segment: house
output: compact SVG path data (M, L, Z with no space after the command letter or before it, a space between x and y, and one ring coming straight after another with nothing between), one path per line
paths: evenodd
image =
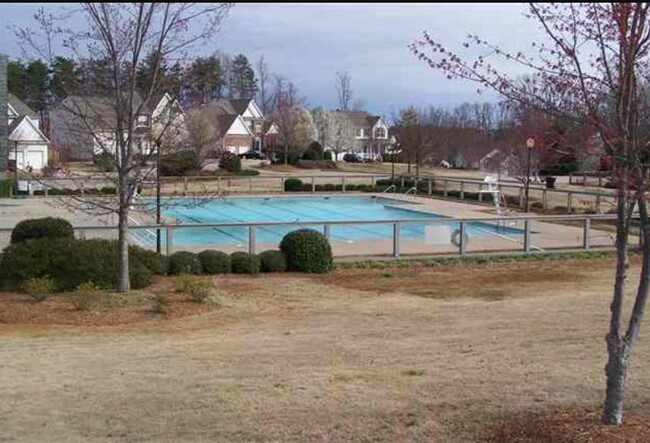
M69 160L92 160L95 156L104 152L116 153L118 121L114 98L105 96L68 96L52 110L50 115L52 141L55 147L64 152ZM151 140L151 133L170 130L170 126L177 128L184 128L184 115L179 103L167 93L152 96L147 102L143 102L140 96L135 93L133 107L138 113L136 117L136 127L133 133L135 145L139 154L148 155L152 152L153 146Z
M346 153L355 154L363 159L370 160L381 160L383 156L388 148L388 128L381 118L382 117L372 115L364 111L335 111L334 115L343 121L342 126L347 126L352 132L350 139L349 146L345 146L337 154L335 160L340 161Z
M12 164L14 161L19 169L29 169L40 170L47 166L48 162L48 150L49 140L39 128L39 118L37 114L23 102L12 94L8 94L7 107L7 114L8 154L8 158Z
M207 105L212 109L216 111L219 130L222 136L222 141L223 149L231 152L240 155L249 150L254 150L261 151L264 145L265 133L265 118L262 112L253 99L238 99L220 98Z

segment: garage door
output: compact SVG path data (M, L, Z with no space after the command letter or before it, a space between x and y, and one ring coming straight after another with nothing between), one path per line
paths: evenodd
M28 151L26 158L26 166L30 166L35 169L42 169L44 166L44 156L42 151Z

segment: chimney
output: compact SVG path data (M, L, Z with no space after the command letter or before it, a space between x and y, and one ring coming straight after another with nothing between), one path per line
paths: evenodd
M8 88L7 84L8 70L8 59L6 55L0 53L0 180L5 179L6 178L8 154L8 125L7 120L8 107L7 103L8 99Z

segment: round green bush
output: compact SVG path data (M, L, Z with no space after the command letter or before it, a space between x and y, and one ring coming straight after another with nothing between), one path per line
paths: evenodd
M164 256L154 251L145 249L135 245L129 245L129 256L131 261L136 260L141 263L155 275L165 275L166 261Z
M176 275L184 273L187 274L198 274L202 273L202 267L198 255L194 253L186 251L178 251L169 256L168 262L169 274Z
M283 238L280 244L280 248L286 255L288 270L298 272L325 273L331 270L333 265L333 258L330 244L323 234L317 231L310 229L301 229L289 233Z
M191 150L185 150L162 156L161 161L160 173L164 176L180 176L185 175L199 169L200 163L199 158L196 152Z
M72 225L65 219L51 217L23 220L14 227L11 234L11 243L18 243L29 239L48 238L74 238L74 231Z
M285 272L287 269L287 264L285 255L282 251L278 250L269 250L261 253L259 255L261 262L261 268L262 272Z
M77 240L66 238L41 238L13 244L7 247L0 258L0 280L9 287L17 287L32 278L51 277L57 290L70 290L85 282L90 282L102 288L111 289L116 287L118 276L118 246L116 241L96 239L86 240ZM136 289L148 286L152 279L152 271L136 257L131 254L129 273L132 288Z
M199 253L198 257L202 266L203 273L208 274L225 274L231 272L231 256L221 251L206 250Z
M287 192L298 192L302 191L303 187L303 182L299 179L290 178L290 179L285 180L284 185L284 191Z
M332 151L324 151L323 154L323 160L325 160L332 161L333 157L332 155Z
M302 160L319 160L319 154L316 150L310 149L306 149L303 153L301 157Z
M229 172L237 172L241 170L241 159L236 154L229 152L225 152L220 159L219 163L219 167Z
M257 274L260 272L261 264L260 257L257 255L244 252L235 252L231 254L232 272L236 274Z

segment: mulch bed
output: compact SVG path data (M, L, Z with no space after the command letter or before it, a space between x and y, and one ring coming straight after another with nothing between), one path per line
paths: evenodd
M147 297L140 296L123 304L106 307L99 307L85 311L76 310L65 295L57 294L50 296L42 302L34 302L28 295L19 293L0 293L0 324L61 325L97 326L126 324L158 319L167 319L183 317L211 311L219 308L213 303L200 304L193 301L185 294L175 292L175 287L171 278L157 278L156 282L144 291L148 295L162 295L168 302L166 313L162 314L153 311L154 303Z
M624 442L633 443L650 442L650 412L628 411L624 413L624 424L620 426L605 426L600 421L601 410L582 408L574 408L548 411L537 413L525 413L513 415L498 423L482 428L479 432L477 439L482 442L543 443L569 443Z

